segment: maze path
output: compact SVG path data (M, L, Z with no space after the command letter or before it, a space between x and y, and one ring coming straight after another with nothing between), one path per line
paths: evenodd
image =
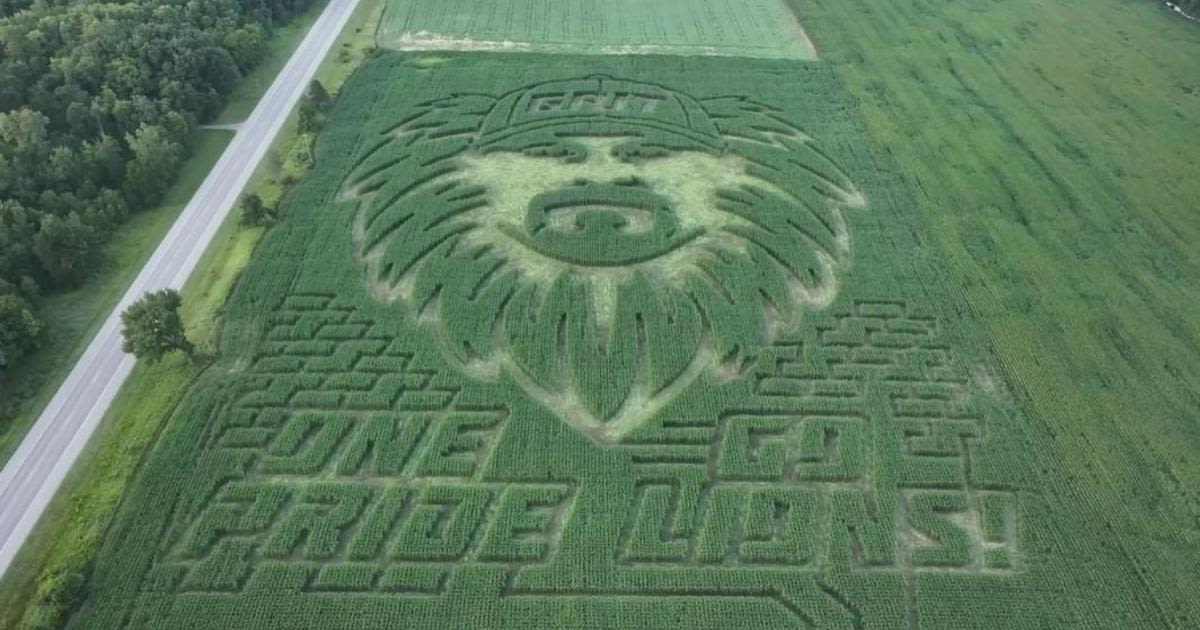
M789 606L779 578L834 563L859 571L1008 574L1019 570L1016 495L1009 487L974 482L970 470L970 452L986 435L985 413L972 399L973 383L949 356L936 319L910 313L902 302L855 302L846 311L823 314L811 328L813 344L793 340L765 347L753 361L750 406L726 410L705 427L664 424L632 444L607 446L627 452L635 482L609 555L617 571L670 570L673 579L660 587L664 596L765 597ZM257 384L220 417L207 445L215 457L241 460L246 476L223 485L158 563L149 581L161 592L192 593L291 588L304 592L360 592L422 597L444 595L454 575L474 565L494 565L507 573L504 597L622 596L618 590L562 591L539 585L552 575L561 539L572 536L570 513L580 491L577 481L520 483L489 478L482 470L507 421L507 407L463 406L457 388L436 385L436 373L415 367L405 345L332 295L292 295L272 314L264 343L250 371ZM737 571L737 586L702 587L724 571ZM902 471L890 485L877 481L882 468Z

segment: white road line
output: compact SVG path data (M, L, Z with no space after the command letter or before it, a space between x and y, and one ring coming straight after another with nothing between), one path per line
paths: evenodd
M181 289L244 187L360 0L331 0L245 122L102 327L0 473L0 575L4 574L96 427L136 362L120 350L120 313L145 292L168 288Z

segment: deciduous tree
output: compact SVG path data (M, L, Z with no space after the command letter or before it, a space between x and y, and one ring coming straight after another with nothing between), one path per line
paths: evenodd
M178 292L170 288L154 292L149 292L122 312L123 338L122 348L126 352L134 354L137 358L153 362L159 360L168 352L179 350L189 355L193 353L193 346L187 338L179 311L182 301Z
M84 275L93 237L92 229L84 224L79 214L71 213L65 219L54 215L44 215L39 229L33 238L32 250L45 273L57 283L70 285L78 282Z
M21 357L38 346L41 325L28 303L16 295L0 294L0 371L5 370Z
M158 202L170 183L170 177L175 171L182 154L181 147L171 141L164 129L160 126L143 124L137 131L127 137L127 143L134 157L128 165L125 183L126 196L133 198L146 205Z
M241 221L244 225L251 226L262 226L270 224L274 221L274 210L266 205L258 194L249 193L242 196L239 203L241 215Z
M323 124L326 116L332 104L332 99L327 91L319 81L314 78L310 83L303 96L300 105L298 126L301 133L315 133Z

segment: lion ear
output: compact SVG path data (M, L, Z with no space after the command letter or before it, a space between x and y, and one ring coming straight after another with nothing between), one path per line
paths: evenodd
M376 191L386 180L386 174L390 168L419 153L415 147L439 142L466 145L471 142L485 116L495 106L497 98L480 94L458 94L425 102L418 105L410 115L382 131L376 141L359 154L354 166L344 181L343 193L349 196L360 196Z
M749 141L780 146L779 140L785 138L795 140L806 141L811 138L796 125L786 120L780 110L744 97L727 96L705 99L700 102L713 121L719 132L724 136L744 139Z
M738 140L767 146L790 153L789 161L802 164L822 180L822 187L831 200L841 206L858 207L865 205L865 199L846 172L821 151L814 139L777 108L743 97L730 96L705 99L700 102L712 118L718 130L727 140L734 141Z
M408 140L410 143L454 133L477 133L481 120L496 106L497 100L494 96L480 94L458 94L425 102L409 116L383 133L401 140Z

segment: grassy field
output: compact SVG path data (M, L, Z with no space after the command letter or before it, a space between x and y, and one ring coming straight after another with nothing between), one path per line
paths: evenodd
M848 2L788 0L823 54L821 62L681 56L602 56L412 52L375 55L349 81L317 146L317 167L283 200L283 219L263 237L224 309L216 361L198 377L151 445L97 554L71 627L202 628L541 627L1190 628L1200 619L1200 424L1197 221L1200 30L1149 2ZM535 20L524 20L495 36L519 39ZM489 5L461 23L488 22Z
M567 53L651 53L811 59L817 56L799 23L781 0L658 0L652 3L639 0L499 0L482 4L473 0L419 0L391 3L380 26L379 45L403 50L456 49L504 51L537 51Z
M1195 142L1200 111L1200 29L1152 3L1119 1L1040 3L891 3L871 9L821 0L793 4L860 103L873 135L893 155L910 189L916 191L929 238L988 337L1025 412L1039 466L1060 472L1046 477L1041 492L1048 503L1069 505L1081 516L1068 530L1078 535L1075 548L1060 553L1063 579L1102 582L1142 595L1099 626L1191 627L1200 622L1196 593L1200 564L1200 257L1196 199L1200 199L1200 149ZM1127 569L1111 574L1093 569L1096 549L1124 558ZM1107 591L1097 590L1090 598L1063 602L1062 609L1077 617Z

